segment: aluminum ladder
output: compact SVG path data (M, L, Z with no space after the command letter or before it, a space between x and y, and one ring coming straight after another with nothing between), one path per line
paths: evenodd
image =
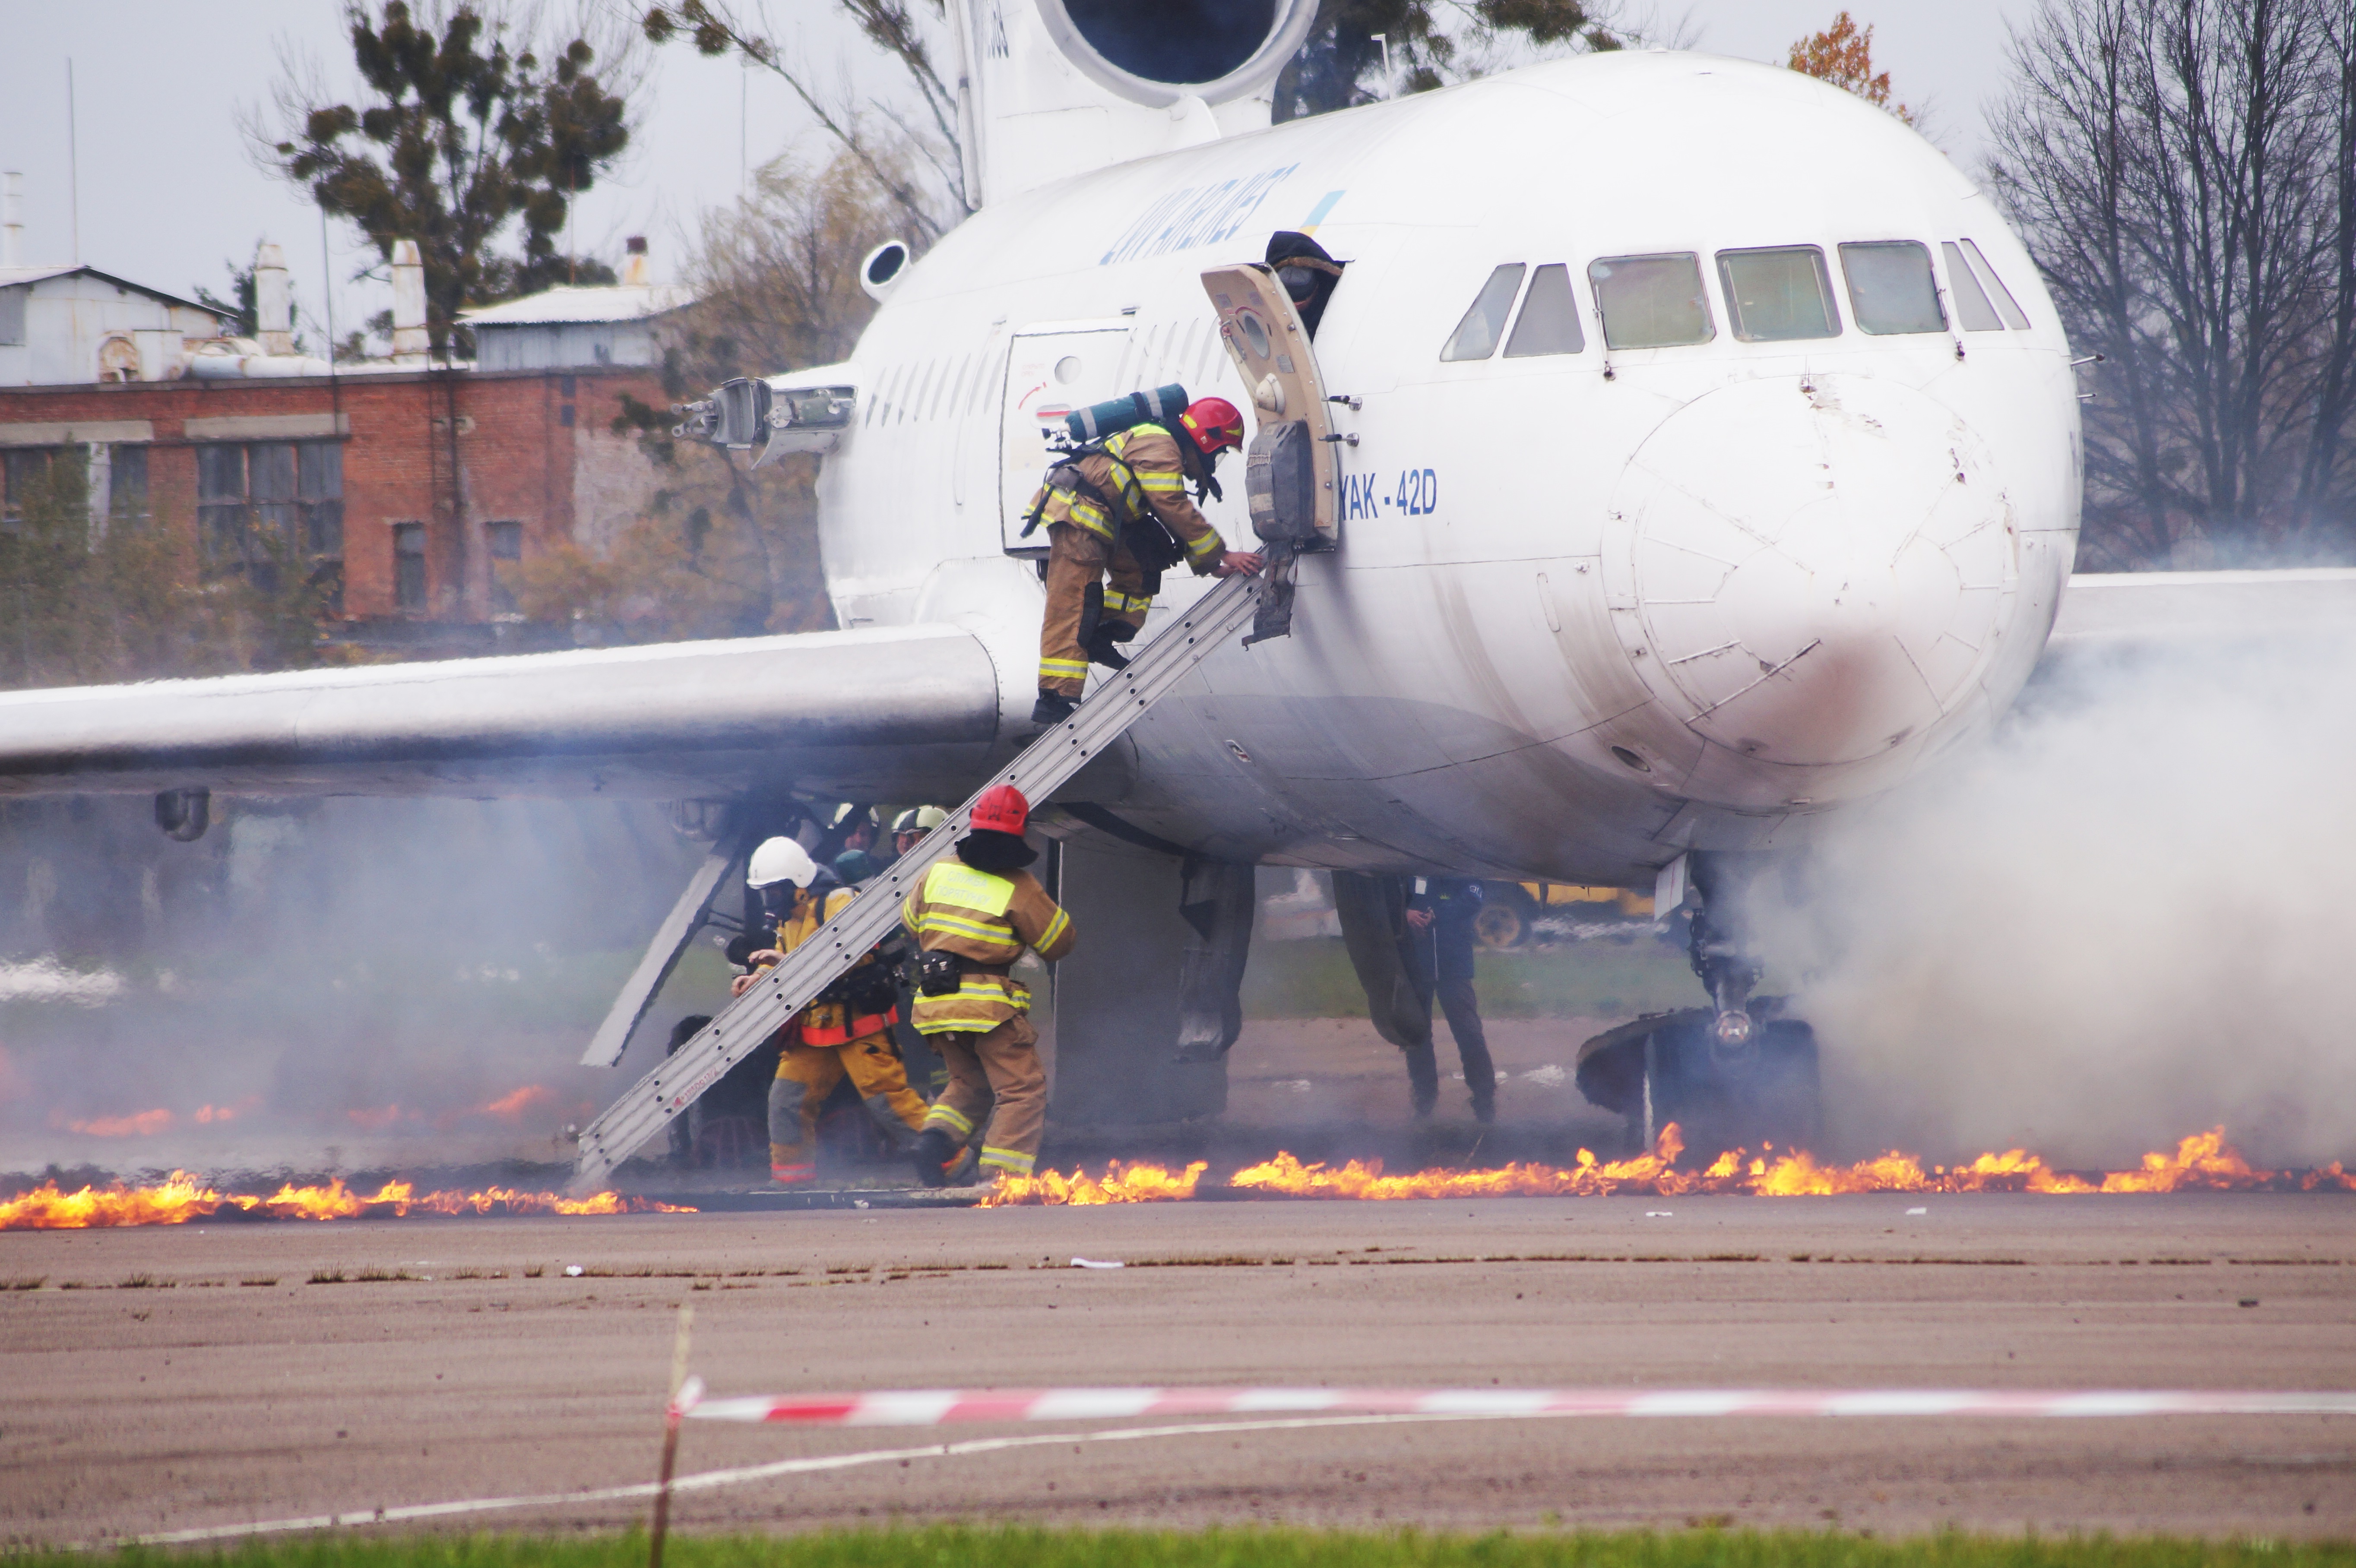
M787 1023L898 925L903 901L929 868L951 851L980 795L1000 784L1012 784L1036 805L1110 744L1211 652L1251 622L1268 585L1258 574L1225 578L1153 636L1126 667L1103 680L1068 719L1044 731L914 848L865 886L849 906L714 1017L713 1021L621 1095L582 1131L572 1184L577 1192L605 1185L618 1166Z

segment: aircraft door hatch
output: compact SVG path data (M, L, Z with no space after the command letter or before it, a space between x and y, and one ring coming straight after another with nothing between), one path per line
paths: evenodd
M1294 549L1330 549L1338 543L1338 467L1328 407L1307 331L1285 290L1269 267L1253 264L1206 271L1201 278L1219 317L1221 337L1249 394L1256 428L1246 462L1248 473L1271 475L1274 487L1251 491L1253 525L1264 543Z
M1000 468L1001 544L1007 554L1044 560L1050 549L1045 526L1021 537L1029 507L1052 457L1049 438L1065 435L1063 419L1075 411L1133 389L1130 321L1124 319L1034 324L1012 334L1001 409Z

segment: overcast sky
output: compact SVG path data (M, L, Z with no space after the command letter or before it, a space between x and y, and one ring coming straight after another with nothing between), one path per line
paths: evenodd
M80 255L89 263L161 289L225 291L225 260L248 260L258 239L273 238L285 251L308 331L316 341L324 274L337 275L336 325L344 333L390 303L384 285L347 281L371 257L346 225L328 225L324 261L320 217L297 190L256 167L238 130L241 112L268 112L283 53L314 57L337 88L351 80L339 5L331 0L0 0L0 166L26 176L27 261L71 260L66 62L73 60L78 140ZM702 209L736 195L744 146L755 165L812 135L807 118L781 81L675 46L648 55L637 140L616 176L579 201L575 224L579 250L617 262L625 236L648 235L659 277L669 274ZM1932 106L1933 136L1967 170L1980 156L1982 104L2001 88L2008 23L2025 24L2037 0L1855 0L1851 13L1875 28L1874 55L1903 100ZM1829 23L1838 0L1662 0L1652 11L1711 52L1780 62L1792 41ZM896 75L838 20L829 0L771 0L769 14L838 83L872 91L894 91Z

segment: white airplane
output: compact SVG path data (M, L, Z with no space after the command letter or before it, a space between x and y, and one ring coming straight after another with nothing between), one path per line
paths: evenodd
M863 264L881 307L851 359L723 394L722 432L770 452L823 452L819 527L840 633L0 696L0 793L155 790L166 827L200 830L206 792L620 794L694 802L720 840L591 1056L610 1062L749 834L794 819L793 801L958 798L1030 738L1044 539L1020 534L1055 415L1102 397L1175 381L1312 432L1319 544L1301 558L1291 635L1216 652L1042 814L1084 942L1055 983L1059 1118L1134 1123L1209 1113L1221 1104L1256 863L1696 891L1709 1048L1676 1071L1736 1075L1760 1014L1727 891L1832 819L1984 738L2045 656L2072 572L2081 489L2077 381L2062 326L2028 254L1990 202L1933 147L1883 111L1789 70L1684 52L1598 54L1270 128L1269 88L1308 29L1315 0L1269 0L1265 27L1212 40L1148 12L1078 0L955 0L969 184L983 206L919 261L886 245ZM2242 626L2346 605L2344 573L2104 581L2088 629L2130 635L2205 614ZM1277 230L1308 232L1346 267L1304 351L1286 357L1282 292L1257 263ZM1633 1115L1673 1073L1639 1032L1598 1083ZM1226 501L1206 508L1230 543L1248 548L1253 526L1232 464ZM1208 1010L1213 1045L1173 1061L1183 1013ZM1162 603L1186 605L1203 585L1173 574Z

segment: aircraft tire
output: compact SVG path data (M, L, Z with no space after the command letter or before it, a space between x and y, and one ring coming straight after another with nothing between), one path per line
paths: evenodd
M1803 1020L1779 1018L1764 1020L1755 1045L1734 1059L1720 1058L1710 1047L1708 1013L1701 1008L1666 1017L1642 1042L1642 1076L1628 1118L1632 1153L1655 1147L1665 1126L1676 1123L1684 1140L1683 1165L1705 1167L1722 1151L1741 1147L1758 1155L1770 1143L1778 1150L1814 1147L1821 1139L1822 1119L1817 1047L1813 1029Z

